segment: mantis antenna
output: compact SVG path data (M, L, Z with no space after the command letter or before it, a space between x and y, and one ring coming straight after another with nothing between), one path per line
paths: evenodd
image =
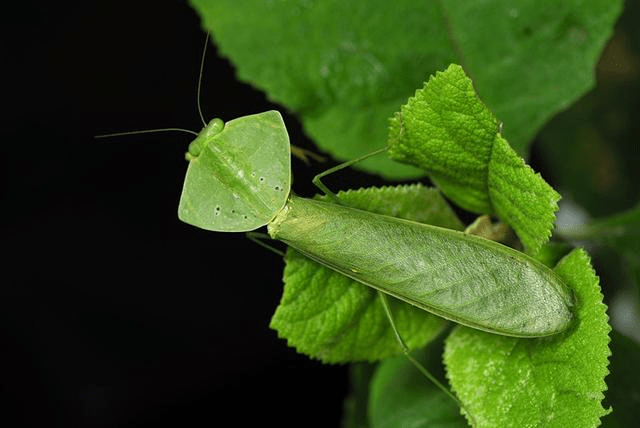
M97 135L93 137L97 139L122 136L142 134L148 133L171 132L173 131L187 133L197 136L199 134L196 132L191 130L180 128L157 128L159 129L142 130L121 132L105 134Z
M179 132L188 133L197 137L199 133L188 129L173 127L163 128L129 131L95 135L94 138L98 139L134 135L150 133L173 132ZM203 73L207 50L210 38L210 32L207 32L203 48L200 64L198 78L196 100L197 98L197 111L203 125L206 129L208 124L203 113L201 99L201 93L203 78ZM290 145L290 153L303 161L309 165L309 157L319 162L325 162L325 158L309 150L295 146Z
M197 90L197 107L200 118L202 122L205 127L207 126L207 122L204 117L201 106L201 100L200 102L202 79L204 66L207 48L211 33L207 32L203 49L201 61L200 65L198 81Z
M114 133L102 134L94 136L96 139L134 135L150 133L171 132L181 132L188 133L197 137L199 133L188 129L172 127L167 128L162 128L120 132ZM210 33L207 32L203 49L199 70L197 89L197 108L199 116L205 128L207 124L202 111L200 96L203 77L203 72L206 55L207 47L210 37Z

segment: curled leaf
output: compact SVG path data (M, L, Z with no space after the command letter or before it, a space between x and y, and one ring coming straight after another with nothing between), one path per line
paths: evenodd
M445 195L462 207L473 212L485 214L496 214L514 229L529 252L534 254L548 241L553 227L559 194L545 182L540 175L535 173L509 145L500 132L500 124L493 114L478 97L470 80L460 66L452 64L443 72L436 73L401 109L390 122L389 135L389 155L392 159L424 169Z

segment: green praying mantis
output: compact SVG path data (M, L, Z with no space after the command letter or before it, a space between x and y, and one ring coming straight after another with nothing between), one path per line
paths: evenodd
M316 176L312 182L332 198L332 202L301 198L291 192L290 143L283 119L276 110L230 120L225 124L219 119L212 120L190 145L185 157L189 162L177 214L181 220L196 227L216 232L249 232L266 225L270 237L282 241L312 260L377 290L386 315L401 350L407 359L427 378L462 408L467 408L419 362L411 355L397 328L386 296L390 295L434 314L467 326L492 333L517 337L542 337L562 332L571 325L573 298L562 279L540 262L507 246L476 236L452 230L355 209L344 205L321 181L321 177L357 162L350 161ZM476 417L466 410L473 426Z
M315 177L313 182L334 200L329 202L301 198L291 193L290 144L283 118L276 110L230 120L225 124L219 119L212 120L190 145L186 157L189 163L178 211L180 220L197 227L216 232L249 232L266 225L270 237L285 243L314 261L388 295L455 322L492 333L517 337L543 337L564 331L571 323L572 295L558 276L543 264L514 249L486 239L456 231L359 210L341 204L338 198L321 183L322 176L356 162L349 162Z

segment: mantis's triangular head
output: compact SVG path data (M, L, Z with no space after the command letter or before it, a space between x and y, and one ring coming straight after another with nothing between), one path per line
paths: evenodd
M184 183L178 211L178 215L181 220L194 226L213 231L241 232L254 230L268 223L286 204L291 185L290 144L285 125L279 111L268 111L263 113L242 117L223 124L221 120L215 118L190 145L187 158L190 162Z

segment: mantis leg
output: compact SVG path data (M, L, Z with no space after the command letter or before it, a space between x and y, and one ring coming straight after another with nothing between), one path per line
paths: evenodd
M258 232L246 232L245 235L246 237L255 243L277 254L282 257L285 257L285 252L277 248L270 245L264 241L273 239L267 234Z
M399 345L400 346L405 357L430 381L437 387L458 404L458 406L464 409L473 421L473 417L471 414L454 394L440 382L418 361L411 355L409 350L396 327L387 296L383 292L377 291L393 332ZM474 422L472 426L476 426Z
M292 145L291 144L290 149L292 155L297 157L308 165L310 164L309 158L313 158L315 160L319 162L325 162L326 158L315 153L309 150Z
M341 203L338 199L337 195L327 188L321 180L324 177L335 172L339 171L352 165L363 160L386 151L388 147L385 147L359 157L353 160L342 163L323 172L315 176L312 181L314 185L320 189L324 193L332 198L336 203Z

